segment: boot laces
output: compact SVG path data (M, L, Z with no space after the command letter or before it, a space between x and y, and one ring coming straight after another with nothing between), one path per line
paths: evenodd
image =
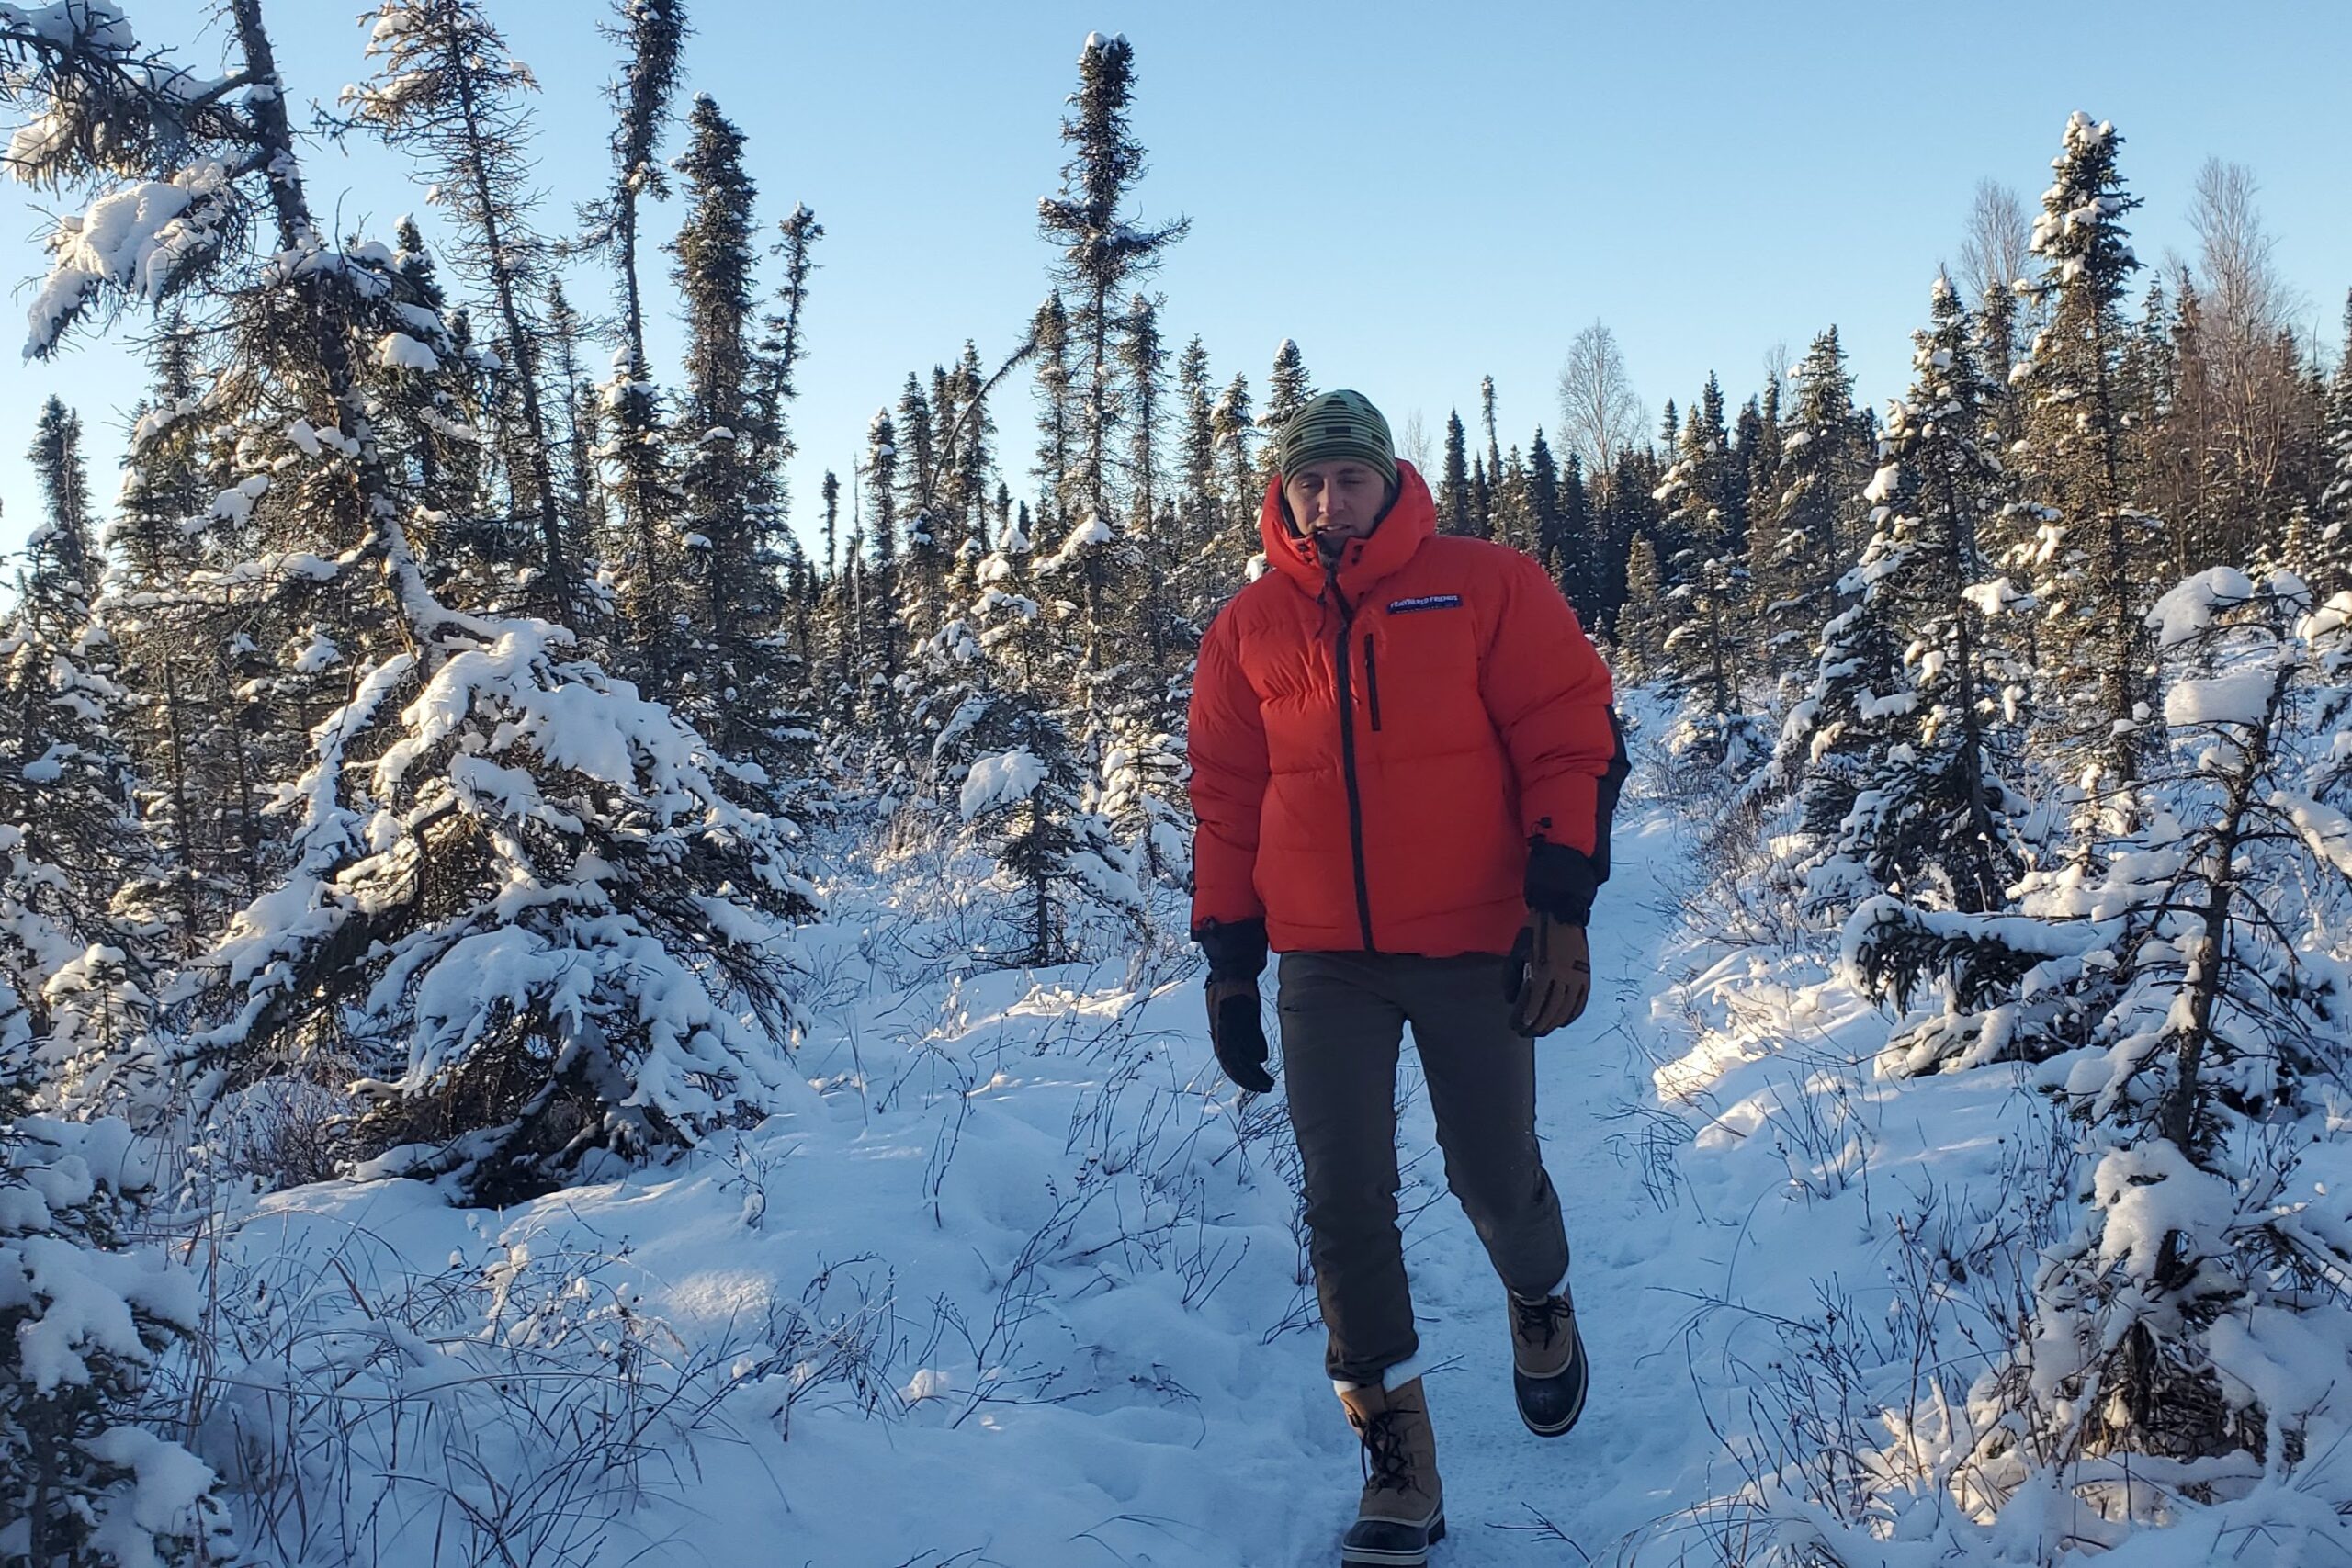
M1399 1410L1388 1409L1369 1416L1358 1426L1366 1483L1377 1490L1411 1491L1414 1485L1410 1456L1406 1451Z
M1574 1310L1563 1295L1551 1295L1534 1303L1514 1296L1512 1300L1517 1329L1521 1337L1548 1349L1572 1317Z

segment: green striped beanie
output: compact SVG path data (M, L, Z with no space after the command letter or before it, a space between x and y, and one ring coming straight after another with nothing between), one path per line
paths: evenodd
M1275 468L1285 476L1312 464L1350 459L1360 461L1378 470L1392 488L1397 482L1397 465L1388 423L1369 400L1354 390L1337 389L1317 395L1283 425L1275 440Z

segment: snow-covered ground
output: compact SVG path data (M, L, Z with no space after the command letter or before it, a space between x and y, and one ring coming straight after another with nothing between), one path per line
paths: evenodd
M728 1135L705 1153L495 1213L458 1210L418 1183L323 1183L267 1197L229 1228L215 1290L231 1344L198 1450L239 1484L240 1530L275 1529L277 1561L482 1561L492 1539L539 1563L1284 1564L1329 1562L1353 1506L1358 1455L1327 1382L1298 1247L1286 1134L1274 1099L1242 1105L1211 1066L1191 961L1173 940L1132 964L958 974L978 935L956 868L920 857L844 872L808 949L814 1028L798 1058L821 1107ZM1436 1561L1472 1565L1738 1561L1717 1543L1756 1542L1754 1509L1728 1499L1761 1476L1777 1512L1837 1534L1854 1468L1894 1440L1876 1412L1967 1389L2052 1176L2048 1136L2006 1068L1905 1083L1873 1076L1885 1021L1800 958L1706 939L1688 828L1638 774L1593 932L1598 990L1583 1021L1541 1046L1540 1111L1548 1160L1568 1209L1577 1299L1597 1382L1581 1426L1552 1443L1529 1437L1511 1410L1500 1290L1450 1197L1408 1055L1403 1207L1452 1527ZM282 1457L289 1400L300 1417L301 1508ZM1896 1533L1922 1539L1950 1509L1932 1491ZM2014 1544L2054 1562L2065 1520Z

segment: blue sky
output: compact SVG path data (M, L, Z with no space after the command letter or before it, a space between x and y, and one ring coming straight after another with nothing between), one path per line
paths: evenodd
M1140 214L1193 220L1158 280L1172 344L1202 333L1219 381L1241 368L1261 388L1280 339L1295 337L1317 383L1363 389L1400 424L1418 410L1434 436L1451 406L1474 413L1481 375L1495 377L1506 446L1554 423L1556 370L1574 332L1598 317L1612 326L1645 399L1687 403L1712 368L1736 402L1759 386L1766 352L1838 322L1867 399L1900 392L1937 263L1954 254L1973 185L1988 175L2037 197L2071 109L2116 122L2143 259L2193 249L2184 216L2198 164L2215 154L2255 169L2280 271L2332 355L2352 262L2343 160L2352 146L2352 7L2331 4L2034 6L1295 4L910 4L891 10L694 0L686 76L741 125L768 217L807 201L823 224L797 424L796 519L810 523L821 469L850 471L873 411L971 337L991 362L1012 345L1048 284L1034 204L1057 184L1057 123L1087 31L1125 31L1138 51L1137 133L1152 152ZM544 83L537 157L551 228L606 179L608 46L592 0L492 0L491 12ZM121 409L138 395L143 370L121 349L85 338L62 359L0 377L0 552L18 547L36 504L21 453L41 399L54 390L85 413L102 494L112 494ZM296 101L323 100L365 72L354 0L270 0L282 65ZM377 233L424 201L401 164L356 145L311 158L313 200ZM142 39L190 41L209 64L219 40L196 0L128 0ZM1031 442L1025 385L995 408L1007 453L1023 461ZM28 204L9 230L15 277L38 273L40 217ZM649 299L667 304L666 255L651 254ZM573 291L593 308L606 297L592 273Z

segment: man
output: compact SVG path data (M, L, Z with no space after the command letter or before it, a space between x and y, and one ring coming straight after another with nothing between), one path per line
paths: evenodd
M1520 1415L1539 1436L1564 1435L1582 1413L1588 1372L1567 1287L1568 1255L1559 1202L1542 1164L1533 1122L1533 1040L1576 1019L1591 986L1584 926L1606 869L1610 820L1625 765L1608 671L1542 567L1508 547L1435 534L1433 503L1420 475L1396 458L1386 421L1360 393L1320 395L1280 431L1260 530L1272 569L1218 613L1201 648L1190 719L1191 792L1197 817L1193 935L1207 953L1211 1037L1222 1068L1243 1089L1272 1090L1257 987L1270 947L1280 952L1279 1008L1290 1112L1303 1158L1311 1257L1328 1336L1327 1368L1364 1450L1366 1479L1342 1562L1418 1566L1445 1525L1397 1224L1394 1089L1402 1027L1412 1024L1450 1180L1505 1285Z

